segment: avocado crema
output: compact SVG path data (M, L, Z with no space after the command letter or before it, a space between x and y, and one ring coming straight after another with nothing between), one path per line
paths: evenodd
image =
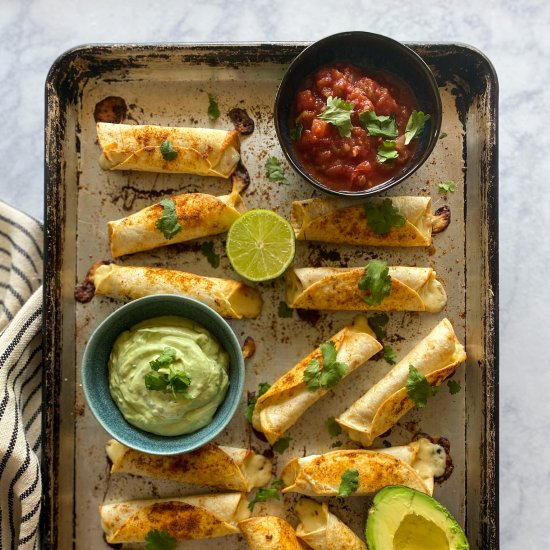
M138 428L158 435L171 436L194 432L210 423L218 407L225 397L229 385L228 374L229 358L217 340L202 326L188 319L175 316L162 316L143 321L120 335L115 342L109 360L109 384L111 396L127 421ZM184 373L190 381L185 391L175 392L169 387L160 391L146 388L145 377L154 371L150 364L160 357L167 348L175 349L169 365L160 367L157 373L169 375Z

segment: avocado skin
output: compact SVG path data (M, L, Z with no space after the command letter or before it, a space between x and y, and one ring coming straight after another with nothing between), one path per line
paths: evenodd
M373 503L369 511L365 529L366 540L369 550L398 550L394 545L394 538L403 519L407 516L413 514L431 522L438 526L447 538L448 550L469 550L469 544L462 529L456 520L446 508L430 496L410 488L402 486L388 486L379 491L374 498ZM389 527L393 523L394 530Z

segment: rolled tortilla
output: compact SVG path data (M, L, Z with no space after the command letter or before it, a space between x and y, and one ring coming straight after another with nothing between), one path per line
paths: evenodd
M431 268L400 267L388 267L392 283L390 294L377 305L371 306L364 301L365 292L358 288L359 281L364 274L364 268L337 268L333 267L288 269L286 279L286 300L289 307L304 309L335 310L345 310L360 311L365 310L388 311L417 311L440 312L447 303L447 295L441 283L437 280L435 271Z
M238 526L244 535L251 550L302 550L303 548L297 538L294 530L290 524L281 518L274 516L263 516L259 517L252 517L239 522Z
M391 228L389 232L382 234L376 234L369 226L366 219L364 203L352 205L339 199L321 198L292 202L291 220L297 239L302 240L355 245L388 246L408 247L427 246L431 244L431 197L403 196L401 197L390 197L393 207L397 208L406 220L404 226ZM376 205L380 205L385 198L374 198L367 201Z
M445 467L445 452L442 447L427 440L423 439L403 447L375 450L339 450L320 455L314 455L292 459L283 469L281 477L285 485L282 493L295 492L310 496L338 496L342 475L348 469L356 469L359 473L359 487L351 496L359 496L370 495L388 485L403 485L423 492L430 495L433 493L433 478L443 474Z
M322 356L320 348L317 348L297 364L270 387L268 391L259 398L255 405L252 419L252 423L255 429L263 432L271 445L280 438L299 418L306 410L327 393L330 389L320 388L313 392L309 391L304 381L304 372L312 359L320 360ZM375 339L364 316L357 316L352 325L346 326L330 339L335 344L337 352L336 361L344 363L349 367L343 376L347 376L383 348L381 344Z
M467 359L464 348L457 339L449 319L444 319L376 384L336 419L352 440L360 442L364 446L369 446L377 436L391 428L405 414L415 406L414 402L408 397L406 385L409 372L409 366L413 365L433 386L437 386L454 373L458 365Z
M296 535L314 550L367 550L366 544L345 524L330 512L326 503L320 503L308 498L301 498L295 507L295 511L300 520L296 530Z
M152 172L185 173L213 176L229 177L234 170L240 158L240 144L238 132L214 129L115 124L99 122L96 127L99 145L103 151L100 157L100 167L109 170L132 170ZM159 148L164 141L169 141L177 155L173 160L165 160Z
M201 485L234 491L247 492L256 487L261 487L269 483L272 476L272 464L269 459L248 449L219 446L210 443L194 451L177 455L166 456L152 455L131 449L113 439L108 441L106 448L107 454L112 462L111 473L127 473L139 476L164 479Z
M191 297L205 303L224 317L239 319L243 317L253 318L260 314L262 306L262 300L258 291L239 281L201 276L190 273L162 268L127 266L120 266L115 264L99 265L95 268L91 277L97 294L108 296L116 299L131 300L149 295L165 293L182 295Z
M116 258L120 256L153 249L159 247L226 232L234 221L239 217L244 210L244 205L241 197L237 191L230 194L218 197L202 193L189 193L171 197L176 209L178 220L182 229L170 239L165 238L163 232L157 228L157 222L163 214L163 206L159 203L145 208L127 217L107 223L112 256Z
M155 530L167 532L178 540L186 540L218 537L239 532L236 523L250 516L245 496L240 493L228 493L224 494L211 494L172 498L137 500L100 505L101 524L109 544L133 542L143 542L150 531Z

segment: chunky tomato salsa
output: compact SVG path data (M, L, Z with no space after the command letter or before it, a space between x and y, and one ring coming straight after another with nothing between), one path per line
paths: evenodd
M415 100L405 84L388 75L376 75L376 80L367 76L358 68L346 65L321 68L311 77L306 80L295 98L294 111L294 122L291 131L295 149L305 168L317 179L331 189L353 191L371 188L389 179L402 168L414 152L420 134L429 115L416 111Z

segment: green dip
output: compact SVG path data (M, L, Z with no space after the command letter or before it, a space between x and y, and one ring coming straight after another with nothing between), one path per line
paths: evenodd
M161 316L141 322L119 336L115 342L109 360L109 383L111 396L127 421L138 428L158 435L171 436L194 432L210 423L216 410L224 399L229 385L227 372L229 363L228 356L214 336L200 325L188 319L175 316ZM168 346L176 351L175 358L169 367L175 372L184 371L190 378L189 387L182 393L174 393L168 388L164 390L148 390L145 384L145 375L153 372L150 362L158 358Z

